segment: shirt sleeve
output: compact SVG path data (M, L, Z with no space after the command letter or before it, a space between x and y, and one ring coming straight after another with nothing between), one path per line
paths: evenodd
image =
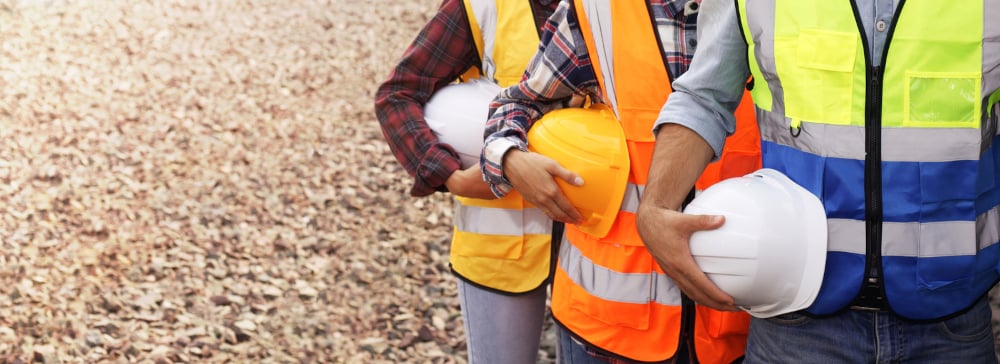
M747 48L732 1L714 0L703 0L698 15L698 50L695 54L689 69L673 82L673 90L653 126L654 135L663 124L677 124L685 126L700 135L713 149L717 158L721 153L726 137L735 131L735 111L742 97L746 83L750 75L747 63ZM762 83L758 83L758 87L767 87Z
M596 100L600 99L598 83L570 1L562 1L543 27L539 50L530 62L521 81L517 84L503 90L491 104L491 117L487 122L485 132L485 142L481 160L484 177L497 197L502 197L511 191L512 187L503 172L503 156L512 148L527 150L527 132L533 123L550 110L566 107L582 107L587 97Z
M457 79L464 71L479 64L479 59L466 14L461 0L445 0L433 18L428 22L409 46L385 82L380 85L375 96L375 112L388 145L401 165L414 179L410 194L414 196L425 196L437 191L445 191L444 183L453 172L461 168L461 162L457 153L451 146L441 143L430 129L423 116L423 107L434 92Z

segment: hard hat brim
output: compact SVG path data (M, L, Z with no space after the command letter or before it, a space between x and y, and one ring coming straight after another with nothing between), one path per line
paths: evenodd
M781 303L745 308L750 315L760 318L767 318L804 309L810 306L815 300L821 287L824 274L827 251L828 235L827 217L821 201L803 188L799 187L801 192L800 205L797 210L800 211L802 219L796 223L803 224L803 231L808 232L802 237L807 249L804 265L798 292L794 298L786 303ZM758 174L780 175L780 178L787 179L787 177L772 169L763 169L754 173Z
M767 318L804 309L808 307L815 301L822 283L824 274L827 251L826 247L827 239L827 223L824 215L818 216L804 217L804 223L809 227L809 231L816 231L815 235L807 236L805 243L808 247L804 269L801 276L800 288L792 301L787 304L778 304L753 307L745 309L750 315L760 318Z

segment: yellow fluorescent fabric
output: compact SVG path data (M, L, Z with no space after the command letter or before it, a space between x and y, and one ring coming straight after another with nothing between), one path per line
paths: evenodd
M815 122L839 125L863 125L864 119L853 119L851 108L842 107L853 103L855 86L864 89L864 72L858 80L854 71L865 69L864 56L850 2L823 2L777 1L776 6L776 19L774 41L774 54L776 71L784 89L785 115L794 120ZM794 24L784 24L785 19L796 19L783 14L794 14L800 21Z
M451 267L457 275L478 285L510 293L528 292L542 285L548 277L551 255L551 221L523 200L519 194L512 193L502 199L485 200L456 197L456 220L460 217L464 221L456 221L450 253ZM537 49L539 40L530 2L525 0L464 0L465 8L481 59L483 77L498 83L503 88L519 81L527 64Z

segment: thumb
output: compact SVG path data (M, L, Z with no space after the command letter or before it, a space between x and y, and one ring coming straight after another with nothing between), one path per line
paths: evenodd
M689 220L690 224L689 225L692 231L709 230L713 230L718 228L722 226L724 222L724 216L720 215L692 215L693 218Z

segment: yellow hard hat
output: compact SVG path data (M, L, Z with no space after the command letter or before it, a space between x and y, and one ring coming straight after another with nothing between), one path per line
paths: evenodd
M588 108L567 108L554 110L547 113L531 127L527 136L529 150L547 156L582 177L584 181L583 186L574 186L556 177L557 183L565 195L583 216L583 222L577 225L583 231L595 237L605 237L610 230L619 210L627 185L630 166L627 145L623 129L611 110L606 105L595 105Z

